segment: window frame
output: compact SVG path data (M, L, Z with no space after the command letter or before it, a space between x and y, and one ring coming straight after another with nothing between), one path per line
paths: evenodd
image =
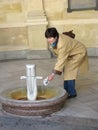
M73 11L77 11L90 10L94 10L98 11L98 0L96 0L96 6L94 7L81 8L71 8L71 0L68 0L68 5L67 12L69 13Z

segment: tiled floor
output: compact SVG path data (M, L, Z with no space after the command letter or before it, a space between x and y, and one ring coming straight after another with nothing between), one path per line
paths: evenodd
M89 58L89 61L90 69L87 75L78 75L78 77L76 81L76 87L78 96L76 98L72 99L67 99L67 100L63 109L58 112L54 113L53 116L65 116L80 117L94 119L98 119L98 58ZM44 78L49 74L51 73L56 61L56 60L54 57L53 59L35 60L19 60L5 61L1 61L0 64L0 91L1 91L7 88L14 87L21 87L27 84L25 84L25 81L20 81L20 76L25 75L26 71L25 66L27 64L36 64L36 71L38 76L43 76ZM63 75L61 76L56 76L54 80L51 83L50 81L50 86L57 87L63 87ZM38 84L42 84L42 81L38 81ZM2 115L3 114L1 110L0 115Z

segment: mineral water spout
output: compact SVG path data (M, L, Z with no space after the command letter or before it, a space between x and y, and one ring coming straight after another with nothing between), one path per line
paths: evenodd
M27 96L28 100L36 100L37 96L37 79L42 79L44 78L40 76L36 76L36 68L35 64L30 65L32 64L27 64L26 67L26 76L21 76L20 79L26 79L27 87Z

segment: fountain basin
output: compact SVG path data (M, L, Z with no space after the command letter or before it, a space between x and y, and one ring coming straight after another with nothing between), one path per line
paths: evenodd
M42 90L41 88L43 87L39 86L38 87L38 95L37 100L33 101L29 100L27 100L27 92L25 87L19 88L13 88L5 90L0 93L0 102L1 100L2 109L4 112L16 115L23 116L46 116L58 111L64 106L67 96L67 95L66 91L62 88L45 87Z

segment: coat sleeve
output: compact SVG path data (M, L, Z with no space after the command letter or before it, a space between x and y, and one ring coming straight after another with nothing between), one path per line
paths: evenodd
M61 74L65 65L66 64L69 53L69 48L65 45L63 44L58 50L58 56L57 61L54 68L54 73L57 74Z

